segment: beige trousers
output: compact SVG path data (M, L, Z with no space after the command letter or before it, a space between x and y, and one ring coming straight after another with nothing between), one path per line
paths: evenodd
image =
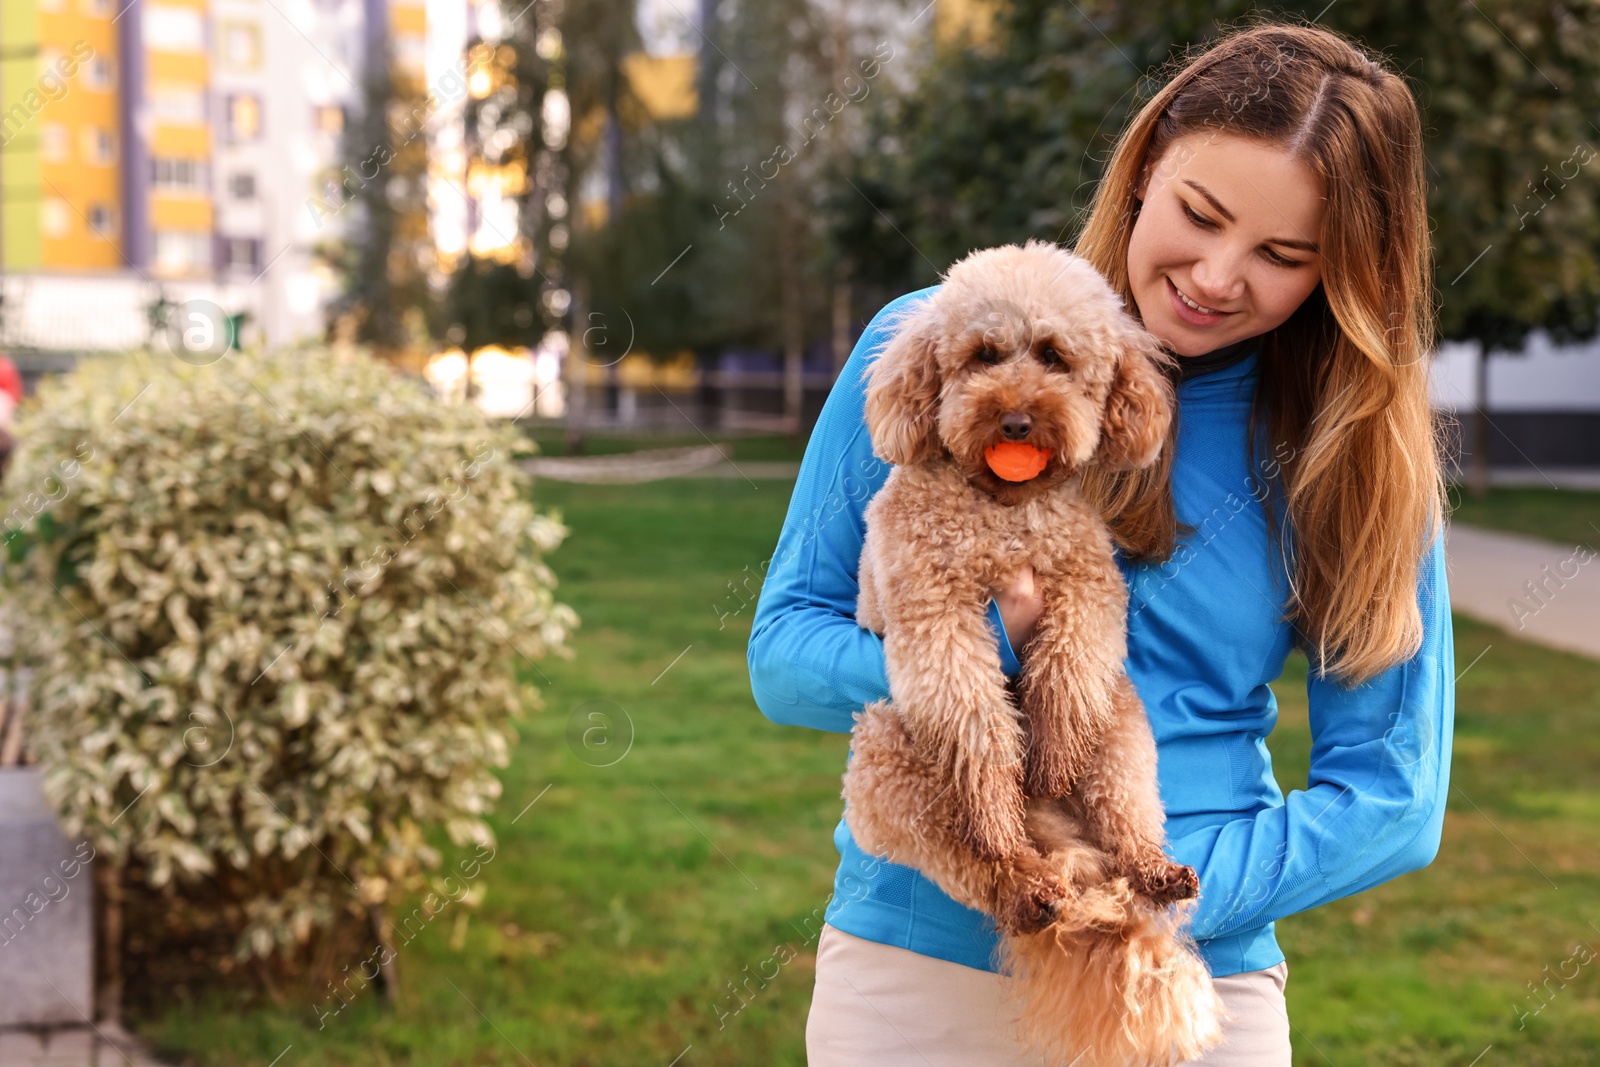
M808 1067L1046 1067L1042 1058L1010 1037L1000 1015L1002 976L861 938L824 923L818 942L815 989L806 1027ZM1291 1067L1290 1026L1285 1007L1286 961L1273 967L1212 979L1232 1019L1224 1025L1224 1041L1201 1058L1187 1062L1180 1067Z

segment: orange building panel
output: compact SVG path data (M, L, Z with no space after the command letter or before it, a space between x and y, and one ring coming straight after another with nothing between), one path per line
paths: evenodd
M161 193L153 193L150 198L151 224L153 230L209 231L213 228L214 214L213 205L209 199L190 199L171 196Z

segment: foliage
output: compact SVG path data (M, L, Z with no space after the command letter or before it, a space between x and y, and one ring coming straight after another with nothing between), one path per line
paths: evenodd
M515 347L536 345L545 331L539 315L540 302L539 283L533 279L532 268L469 255L463 258L456 272L451 275L445 301L445 315L450 324L447 336L452 343L470 352L487 345Z
M519 660L572 654L565 641L578 616L553 598L554 576L542 558L567 536L559 517L536 512L512 452L522 438L466 406L444 406L364 354L307 347L272 355L239 351L202 368L143 353L82 363L71 374L45 382L18 422L20 446L3 485L10 554L6 594L19 617L21 656L33 667L31 744L67 833L88 835L98 852L143 865L152 885L228 878L254 887L240 904L238 954L244 958L292 948L345 912L425 887L439 857L423 831L441 824L455 843L493 842L485 818L501 789L491 769L507 764L513 717L542 699L515 674Z
M438 101L419 77L396 68L388 38L379 38L368 58L361 88L361 100L341 134L341 170L329 178L307 206L319 232L333 216L344 224L318 243L319 255L341 274L344 289L328 310L330 335L346 316L354 323L353 339L386 352L423 347L439 330L437 303L430 290L427 275L435 253L429 227L427 143L421 125Z
M1554 0L1488 0L1466 5L1444 0L1410 0L1401 4L1361 4L1330 12L1330 21L1388 51L1409 75L1423 108L1428 157L1429 209L1436 255L1441 335L1447 339L1479 339L1488 350L1520 351L1530 331L1543 327L1558 343L1594 336L1600 299L1600 163L1592 162L1600 139L1591 117L1600 112L1600 8Z
M1256 5L1238 0L1188 0L1152 10L1105 1L1063 6L1043 0L1016 0L999 5L991 40L941 49L909 89L873 111L870 134L852 161L851 182L834 188L829 200L834 240L858 262L877 306L894 296L924 286L969 249L1039 236L1071 244L1118 132L1165 78L1163 63L1204 46L1226 26L1245 23ZM1600 219L1595 114L1600 111L1600 12L1590 3L1432 0L1278 3L1264 18L1318 22L1386 54L1406 76L1423 112L1441 335L1447 339L1481 338L1491 349L1519 349L1530 330L1545 326L1558 341L1593 336L1600 299Z

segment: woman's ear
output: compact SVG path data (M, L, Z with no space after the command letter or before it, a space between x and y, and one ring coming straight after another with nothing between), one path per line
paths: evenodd
M1100 448L1101 463L1113 470L1132 470L1147 467L1157 459L1171 427L1174 402L1172 385L1161 369L1171 361L1152 336L1137 328L1125 345L1107 397Z
M938 327L938 312L925 304L903 323L866 372L865 419L877 456L894 465L909 466L939 453L936 425L940 384L934 342Z

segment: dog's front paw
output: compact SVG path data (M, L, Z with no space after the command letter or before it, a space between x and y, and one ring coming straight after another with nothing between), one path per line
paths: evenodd
M1132 872L1132 883L1142 896L1159 905L1171 904L1198 896L1199 886L1197 874L1191 866L1175 863L1163 858L1158 860L1143 861L1134 865Z
M1047 928L1061 917L1073 897L1072 889L1059 877L1042 870L1013 870L999 881L994 917L1001 930L1010 934L1031 934Z

